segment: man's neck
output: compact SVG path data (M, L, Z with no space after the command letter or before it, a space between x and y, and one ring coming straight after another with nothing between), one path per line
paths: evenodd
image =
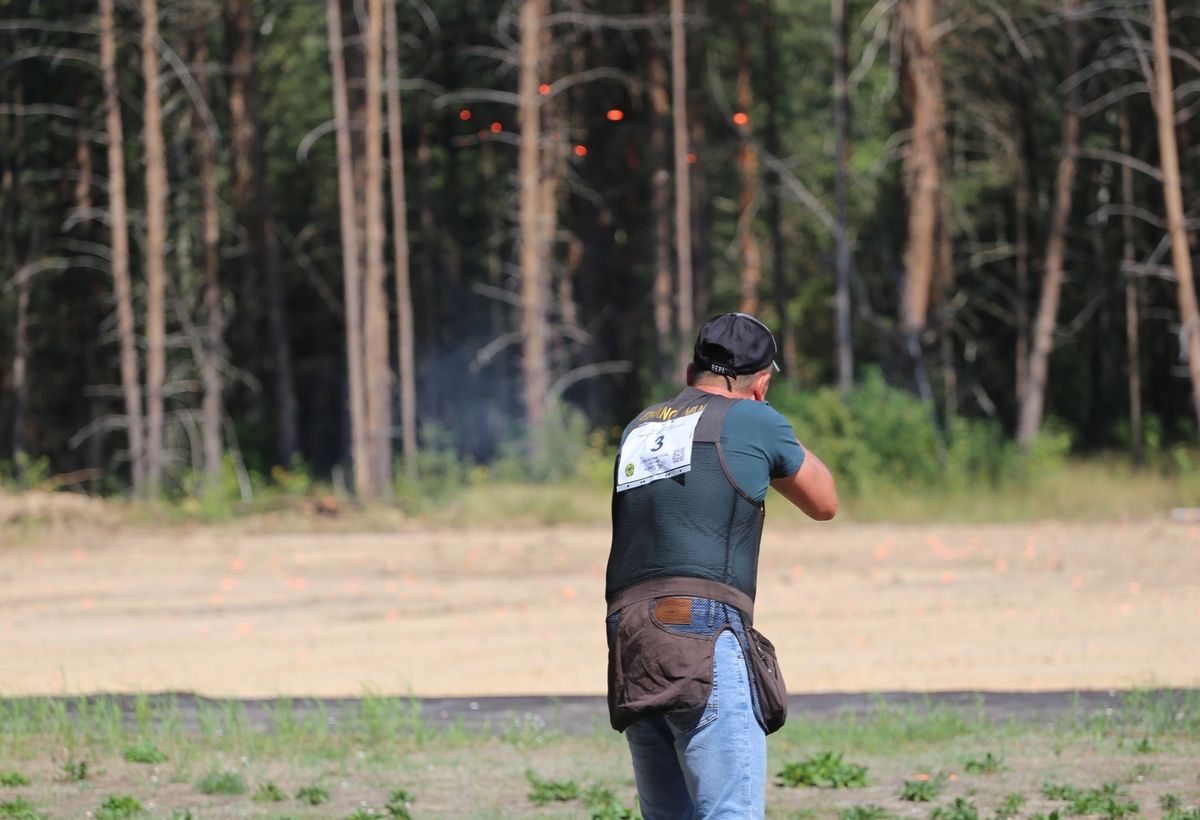
M749 392L735 392L719 386L708 384L695 383L691 386L704 392L735 399L747 399L754 400L755 398L753 394Z

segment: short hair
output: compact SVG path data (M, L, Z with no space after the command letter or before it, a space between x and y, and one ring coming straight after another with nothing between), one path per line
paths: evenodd
M749 390L755 380L771 368L768 368L755 373L732 376L728 376L707 370L695 372L693 378L695 383L726 388L734 392L744 392Z

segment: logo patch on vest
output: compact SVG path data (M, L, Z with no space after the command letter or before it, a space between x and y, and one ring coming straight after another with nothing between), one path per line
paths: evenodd
M697 425L703 412L702 408L700 411L662 421L651 421L643 424L629 433L622 447L619 462L624 464L623 475L618 478L616 491L620 492L661 479L676 476L691 470L693 440Z

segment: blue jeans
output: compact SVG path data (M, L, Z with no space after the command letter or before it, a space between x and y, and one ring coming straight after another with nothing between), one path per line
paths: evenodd
M655 715L638 721L625 730L631 752L641 811L646 820L690 820L694 818L762 818L764 814L766 770L766 737L755 715L748 672L741 645L732 630L725 629L715 641L712 695L704 709L686 715Z

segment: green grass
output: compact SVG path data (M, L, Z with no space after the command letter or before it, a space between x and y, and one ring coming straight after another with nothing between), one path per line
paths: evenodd
M33 804L23 797L19 797L8 801L0 800L0 818L7 820L42 820L45 816L39 813Z
M21 773L14 770L8 770L6 771L0 771L0 787L5 787L10 788L30 785L31 780Z
M240 795L246 793L247 787L244 777L234 770L213 768L207 771L196 784L197 790L201 793L207 795Z
M249 715L239 704L199 702L185 715L169 697L140 699L125 711L114 697L63 701L0 698L0 771L18 771L33 781L17 795L0 793L0 818L34 816L44 807L59 816L84 816L105 794L155 801L154 816L183 818L188 810L205 817L300 815L343 818L356 807L377 817L404 818L429 812L468 816L532 813L627 820L638 815L626 741L600 721L582 734L565 732L552 718L532 732L512 727L541 722L512 714L480 728L427 722L418 703L406 698L369 697L333 716L280 699ZM893 705L880 701L864 712L815 717L799 712L769 742L770 772L791 772L790 781L826 788L768 788L769 812L778 817L927 817L935 807L939 818L987 817L1070 816L1075 810L1113 819L1132 815L1130 806L1160 806L1169 820L1200 820L1195 805L1195 760L1200 758L1200 694L1139 691L1115 700L1113 710L1068 709L1049 720L1031 717L995 718L979 706ZM125 752L139 744L170 752L155 775L172 790L147 791L148 772L125 763ZM305 791L338 781L337 798L316 808L304 803ZM59 774L65 761L87 762L87 781L72 781ZM1137 750L1143 739L1153 747L1153 759ZM202 803L205 794L221 795L220 802Z
M100 820L125 820L125 818L135 818L145 816L146 812L140 801L128 794L108 796L95 813L95 819Z
M166 761L167 757L153 742L141 741L125 749L123 758L128 762L144 764L158 764Z
M310 785L299 788L295 795L296 800L300 801L309 805L314 806L322 805L329 802L330 798L329 792L325 789L315 785Z

